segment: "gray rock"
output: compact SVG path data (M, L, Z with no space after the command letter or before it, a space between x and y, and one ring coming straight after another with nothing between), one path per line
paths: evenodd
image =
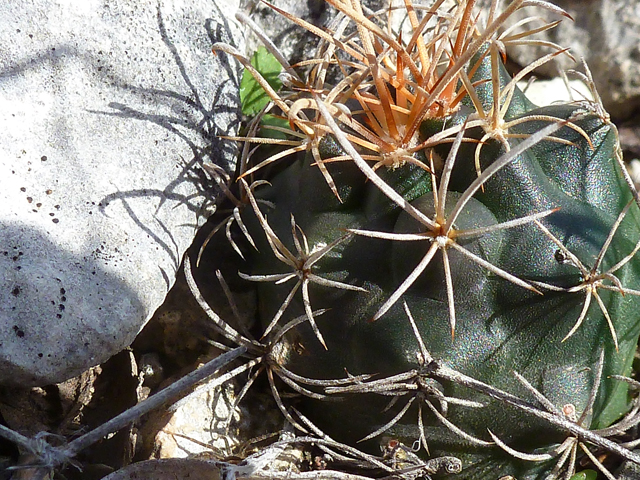
M634 463L630 461L625 461L619 469L615 473L615 478L619 480L637 480L640 476L640 465ZM634 450L634 453L640 453L638 450Z
M132 464L105 477L104 480L138 480L143 479L166 480L220 480L224 478L218 466L213 462L208 462L204 460L192 459L163 459L161 460L149 460Z
M517 84L525 93L529 100L538 106L546 106L555 103L564 103L582 100L594 100L593 95L585 84L580 80L569 80L569 90L561 77L557 77L549 80L538 80L528 85L523 81Z
M574 18L574 23L566 18L555 28L534 37L554 42L564 47L570 47L572 53L577 59L584 57L590 68L606 109L617 119L625 119L640 106L640 3L634 0L554 0L553 3L564 9ZM507 48L511 59L522 65L526 65L550 51L548 48L529 46ZM550 76L557 76L558 67L564 69L575 68L575 64L566 56L561 56L555 61L542 66L539 71ZM543 17L548 21L558 20L558 16L542 9L536 8L523 10L513 17L512 22L529 15ZM530 27L539 26L540 22L529 24Z
M312 56L318 46L318 37L292 22L267 5L256 1L255 7L248 11L252 20L257 24L278 47L286 58L293 64L303 59ZM278 8L312 24L322 27L332 18L335 13L324 0L310 0L306 1L294 0L275 0L270 2ZM258 38L252 35L247 35L247 55L250 56L262 44Z
M237 95L239 70L236 63L209 50L215 41L227 41L242 49L240 30L233 19L238 0L144 0L55 2L0 2L0 37L4 49L0 58L0 366L0 384L41 385L63 381L102 361L129 344L162 301L174 280L183 254L204 218L203 204L213 191L201 168L202 162L214 162L228 169L233 167L236 146L216 135L233 134L240 120Z
M217 451L232 454L234 447L239 447L239 441L229 427L233 417L238 421L238 412L232 412L233 404L237 397L233 385L229 384L220 388L212 389L207 389L206 384L171 407L170 418L167 414L162 418L167 422L154 438L154 458L184 458L193 457L206 452Z
M267 35L276 45L292 65L302 60L314 57L319 43L319 37L304 29L266 5L259 2L246 2L256 4L247 11L251 18ZM270 0L269 3L286 12L311 24L322 28L328 25L336 16L337 11L324 0ZM362 0L363 6L369 12L386 12L388 5L388 0ZM262 44L255 36L247 35L247 52L249 56Z

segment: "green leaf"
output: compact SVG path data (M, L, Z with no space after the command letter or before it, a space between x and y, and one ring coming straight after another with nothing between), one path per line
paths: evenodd
M285 118L275 116L273 115L267 114L263 116L261 122L261 126L259 134L261 137L279 139L287 139L286 134L280 130L276 130L269 127L278 127L290 130L290 126L288 120Z
M242 113L248 116L253 116L260 112L269 102L270 98L263 88L256 80L251 73L244 69L240 85L240 97L242 109ZM273 55L269 53L265 47L260 47L254 54L251 59L251 63L274 90L278 91L281 87L282 83L279 77L282 67Z
M597 472L593 470L584 470L584 471L577 473L570 478L570 480L596 480L597 476Z

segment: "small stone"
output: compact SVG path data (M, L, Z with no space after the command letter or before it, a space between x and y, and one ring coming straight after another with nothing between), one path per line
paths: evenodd
M103 479L106 480L132 480L145 478L157 480L220 480L224 477L218 466L213 463L202 460L177 458L175 459L151 460L135 463L110 474Z
M519 82L518 86L525 91L527 98L537 106L545 106L560 102L564 103L572 101L593 100L593 96L586 85L582 81L576 80L570 80L569 83L570 92L567 88L562 78L557 77L549 80L537 80L527 86L527 82Z
M213 451L229 451L239 442L228 431L229 423L237 413L232 411L235 396L233 386L228 384L218 389L208 389L204 388L196 391L175 405L171 417L164 427L157 435L155 441L154 451L157 458L185 458L190 456Z
M640 189L640 160L636 159L632 159L628 164L627 168L628 168L631 177L637 189Z
M640 478L640 466L630 461L625 461L619 469L615 473L615 477L619 480L635 480ZM640 453L637 449L633 451L637 454Z

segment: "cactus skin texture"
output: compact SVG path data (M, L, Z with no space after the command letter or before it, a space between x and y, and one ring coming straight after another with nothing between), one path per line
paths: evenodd
M603 311L593 301L581 325L572 336L562 343L584 307L584 292L530 292L495 275L455 251L449 254L455 297L457 325L452 341L441 255L437 256L404 296L431 355L464 374L527 399L529 394L511 373L515 369L557 406L573 404L579 413L586 407L593 384L593 369L601 349L605 351L604 371L589 426L603 429L621 416L628 409L627 385L607 376L629 374L640 330L638 297L608 290L599 293L616 329L619 345L617 352ZM592 266L621 211L632 198L614 157L618 139L612 127L592 113L575 122L588 134L594 148L574 130L564 126L556 135L572 143L568 145L545 140L526 151L485 183L458 218L458 229L479 228L555 207L560 210L544 218L544 226L586 265ZM400 302L374 323L371 319L379 307L422 258L428 247L424 242L399 242L353 235L315 265L318 275L367 288L365 293L312 285L309 293L314 309L331 309L316 320L329 350L323 349L306 323L287 336L305 348L292 350L286 361L287 368L307 377L326 379L368 373L393 375L417 368L418 344ZM353 164L342 163L329 167L344 203L336 201L309 155L302 156L271 180L272 186L259 191L258 196L277 205L266 212L270 227L292 251L291 214L311 245L328 244L344 236L347 229L363 229L402 233L418 231L419 224L371 185ZM580 271L562 258L559 247L533 223L468 240L466 248L517 277L569 288L581 284ZM480 408L450 405L447 418L468 433L487 439L486 428L522 451L562 442L563 434L495 401ZM320 425L330 436L353 443L393 418L394 411L382 412L389 398L375 398L349 397L339 404L305 398L303 406L322 418ZM425 427L431 453L469 457L477 466L465 468L465 478L494 478L489 475L513 474L520 478L536 478L541 466L508 458L500 450L469 447L467 442L436 423ZM430 175L415 166L381 172L381 176L421 212L433 211L434 203ZM635 203L625 216L602 260L603 272L631 253L640 234L640 213ZM451 207L476 176L473 162L475 145L463 145L458 153L447 198ZM258 246L248 259L252 275L274 273L280 268L257 224L245 219ZM259 285L260 316L267 324L290 292L290 285L266 283ZM516 115L545 114L567 119L582 106L553 106L535 109L524 104L511 107ZM633 258L615 273L626 288L639 289L640 262ZM411 413L386 433L412 443L419 436ZM486 402L486 398L454 384L442 386L446 396ZM487 167L503 152L497 143L490 143L481 150L482 167ZM290 316L305 315L301 299L295 298L288 308ZM520 130L527 135L541 128L543 122L527 122ZM443 159L447 157L447 145L435 149ZM441 128L426 121L422 130Z
M437 257L404 296L431 355L463 373L494 386L527 398L527 392L511 373L514 369L528 379L555 405L573 404L580 413L586 405L593 385L593 371L600 349L605 349L604 373L591 419L591 428L607 427L627 410L627 385L609 378L609 374L629 375L639 333L640 303L636 297L608 290L600 294L614 325L620 343L617 353L602 310L592 303L580 328L566 342L561 342L579 316L585 301L584 293L554 292L532 293L485 270L455 251L449 257L454 287L457 327L452 341L441 257ZM545 140L524 153L490 179L462 213L457 223L459 229L478 228L550 208L560 209L544 219L547 228L587 265L593 264L619 214L632 197L614 158L618 140L611 126L592 114L575 123L588 132L593 148L576 132L564 126L557 135L572 142L572 146ZM300 375L325 379L367 373L391 375L417 368L418 344L400 303L373 323L371 319L382 302L412 270L426 251L425 242L396 242L353 235L314 266L325 277L365 287L366 293L310 286L312 307L331 309L316 320L328 347L325 351L305 323L288 336L305 350L290 354L285 366ZM301 157L271 180L272 186L259 191L259 196L277 206L265 212L272 230L292 249L291 214L311 245L328 244L344 236L346 229L366 229L403 233L416 231L418 223L367 182L353 164L340 163L330 169L344 203L336 201L309 155ZM533 223L493 233L468 242L467 249L518 277L568 287L580 284L580 272L568 262L561 263L558 246ZM476 409L451 405L446 418L467 432L486 439L486 428L520 449L529 450L561 442L563 434L495 401ZM375 398L349 397L339 404L307 399L304 406L324 418L319 424L330 436L353 443L393 418L394 412L383 412L387 398ZM440 425L426 425L430 453L470 457L477 466L464 468L469 478L491 478L490 474L513 474L520 478L535 478L540 466L508 458L499 450L475 449ZM422 212L434 211L430 176L418 167L407 166L380 174ZM605 271L632 251L640 234L640 211L632 205L602 261ZM474 178L474 146L462 146L457 158L448 195L451 206ZM270 274L279 268L257 223L244 219L259 248L248 259L252 274ZM291 290L289 285L264 284L259 287L261 318L268 323ZM386 433L412 443L419 436L414 421L409 414ZM639 289L640 262L635 258L616 272L625 287ZM556 106L526 110L524 104L520 115L536 113L569 118L580 106ZM461 386L444 385L444 395L487 402ZM482 148L482 164L486 169L502 151L496 143ZM295 298L289 308L289 316L304 315L302 300ZM522 133L533 133L543 122L524 123ZM446 159L448 149L444 145L438 155ZM426 121L422 129L441 128Z
M374 393L343 393L339 402L302 396L292 403L332 438L379 454L380 437L391 437L411 446L421 436L417 406L425 395L446 419L468 435L491 443L489 431L515 450L534 453L562 443L569 434L544 421L453 382L428 380L428 371L404 304L409 308L426 349L438 362L487 384L536 404L536 398L514 374L515 370L559 410L574 409L583 427L594 430L609 426L629 410L629 385L610 376L629 376L640 330L640 258L629 258L640 238L640 212L621 170L616 128L588 101L536 108L516 86L501 119L510 124L507 142L511 150L553 122L565 125L515 156L474 191L452 224L455 231L466 232L548 212L517 225L464 236L454 241L466 250L448 247L446 260L439 247L415 281L379 316L380 309L420 264L436 241L425 233L425 226L372 183L353 161L324 162L340 199L332 192L311 151L298 152L264 185L253 191L266 223L290 252L306 249L309 254L336 243L307 270L328 281L360 287L358 291L310 281L306 287L312 310L328 309L313 316L326 347L318 339L309 321L286 332L280 364L298 375L315 379L338 379L349 375L372 374L378 379L413 371L426 372L417 389L396 396L397 401L387 408L394 395ZM411 163L377 169L377 176L429 219L437 215L437 201L447 200L442 212L448 217L481 173L508 153L504 143L490 137L478 146L486 131L476 123L479 99L485 112L494 104L494 94L511 81L500 63L497 78L495 56L477 54L467 71L478 99L465 94L457 107L444 115L427 116L420 125L417 141L421 143L444 129L469 122L454 160L448 187L440 197L438 187L456 134L413 155L436 172ZM464 470L454 478L493 479L512 474L520 480L546 478L558 459L534 462L515 458L497 446L476 445L447 426L422 403L423 436L431 456L452 455L462 459ZM285 272L253 208L245 209L242 218L257 248L242 247L246 259L238 268L246 280ZM256 282L260 320L266 329L289 299L280 324L307 313L302 294L291 293L294 280ZM327 133L319 140L318 151L323 160L348 155L333 134ZM530 290L495 273L465 251L531 285ZM424 235L411 241L371 236L365 232ZM391 422L386 432L358 444L359 440ZM411 399L417 399L396 422L392 421ZM484 406L446 401L444 397L480 403ZM602 376L595 372L603 351ZM451 294L455 310L455 330L452 323Z

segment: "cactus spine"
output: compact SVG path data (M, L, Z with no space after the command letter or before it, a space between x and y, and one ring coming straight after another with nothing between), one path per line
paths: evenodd
M640 330L640 213L637 193L627 180L616 131L597 98L543 107L533 106L516 82L539 65L566 51L549 43L551 52L511 79L502 63L506 45L536 41L530 36L552 24L518 33L500 30L509 16L530 2L515 0L499 13L495 1L479 16L473 1L461 1L446 11L439 0L427 10L404 1L402 34L386 22L388 11L369 14L358 1L326 0L341 13L326 31L272 7L321 39L306 76L284 63L285 89L277 92L241 54L226 44L214 47L239 59L271 99L271 139L259 135L265 111L253 119L242 142L279 146L255 161L245 148L238 177L237 231L227 235L240 255L237 281L257 291L261 342L269 347L269 379L277 396L273 371L299 394L294 407L336 440L376 452L382 436L420 447L423 456L456 456L464 467L458 478L497 478L508 473L520 479L574 474L577 454L587 456L605 472L586 445L615 449L607 438L625 429L608 427L630 410L628 383L615 376L629 377ZM308 431L282 398L277 401L289 421ZM534 3L562 15L562 10L542 0ZM503 393L489 396L481 385Z

